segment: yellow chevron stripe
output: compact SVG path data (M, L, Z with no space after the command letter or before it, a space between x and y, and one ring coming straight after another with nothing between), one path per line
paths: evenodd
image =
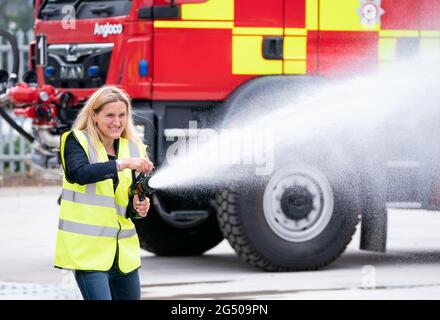
M307 55L307 38L305 37L285 37L284 40L284 50L283 55L284 59L289 60L305 60Z
M234 20L234 0L210 0L202 3L186 4L182 4L182 19L185 20Z
M309 30L318 30L318 0L306 0L306 28Z
M289 35L300 36L307 36L307 29L299 28L285 28L284 33L287 37Z
M284 62L284 73L287 74L306 74L307 72L307 62L305 61L294 61L290 60Z
M283 60L267 60L262 57L262 46L263 36L252 36L234 35L232 39L232 46L233 50L232 55L232 74L239 74L258 75L263 74L282 74Z
M250 27L234 27L233 30L233 34L236 35L283 35L283 28L262 28L254 27L256 28Z
M329 31L357 31L368 32L377 31L380 27L378 23L370 29L366 29L362 24L358 11L361 6L361 2L358 0L319 0L319 18L320 30Z
M233 22L213 21L158 21L154 21L154 28L183 28L206 29L233 29Z

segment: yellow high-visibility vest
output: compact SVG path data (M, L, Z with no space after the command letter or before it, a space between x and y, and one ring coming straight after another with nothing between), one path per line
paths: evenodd
M91 184L83 185L69 182L64 174L55 257L55 267L77 270L107 271L112 267L116 254L118 254L118 265L121 272L128 273L140 267L140 249L139 240L133 222L125 216L129 200L128 190L132 180L131 169L126 169L118 172L119 184L114 192L113 182L111 178ZM86 133L75 129L72 133L85 151L91 164L98 162L98 159L109 159L104 146L100 143L96 155L90 144ZM119 139L118 158L141 157L146 157L145 146L138 145L122 137ZM64 151L66 139L70 131L61 135L61 146L60 150L62 167L65 173L65 166Z

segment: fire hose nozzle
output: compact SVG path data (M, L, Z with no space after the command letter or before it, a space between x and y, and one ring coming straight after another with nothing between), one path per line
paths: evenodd
M142 173L137 176L135 180L130 187L130 191L129 192L130 196L134 196L136 193L138 196L140 201L144 201L146 197L150 195L157 190L149 186L149 180L150 180L152 176ZM138 215L135 215L130 217L136 219L142 218ZM135 174L134 170L132 170L133 175Z
M152 177L150 174L149 176L145 176L145 178L142 178L140 184L142 191L148 194L151 194L155 192L157 190L153 188L149 185L149 182Z
M150 195L156 191L156 189L152 188L149 184L150 178L151 180L152 175L147 175L144 173L140 173L132 185L130 189L130 193L131 195L138 194L140 200L142 201L144 200L146 196Z

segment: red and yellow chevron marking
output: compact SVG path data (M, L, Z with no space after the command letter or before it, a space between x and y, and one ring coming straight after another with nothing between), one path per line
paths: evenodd
M395 60L404 46L408 43L418 43L420 52L425 53L434 48L440 48L440 0L221 0L208 0L202 3L182 4L182 19L177 21L154 21L155 28L223 30L222 36L227 32L231 38L231 69L233 75L297 74L316 73L331 73L351 69L355 70L375 68L378 64L385 65ZM261 49L264 36L280 36L284 38L283 60L267 60L263 58ZM361 18L360 7L368 1L378 4L384 12L378 21L366 27ZM404 39L413 39L413 42Z

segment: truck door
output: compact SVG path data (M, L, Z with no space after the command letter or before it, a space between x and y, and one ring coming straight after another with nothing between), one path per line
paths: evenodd
M234 9L235 17L233 32L233 53L232 70L234 75L255 75L282 74L283 66L283 52L284 0L235 0L235 5Z
M180 18L164 21L155 20L154 25L154 79L153 98L160 100L224 100L241 83L257 75L274 74L282 74L283 63L282 58L282 49L284 0L208 0L196 2L189 0L178 0L177 4L180 9ZM168 2L165 0L154 0L157 5Z
M179 17L165 19L155 18L154 25L154 76L153 99L158 100L223 100L231 79L231 34L234 16L234 0L176 0L179 11ZM154 0L155 6L169 5L169 1L163 0Z

